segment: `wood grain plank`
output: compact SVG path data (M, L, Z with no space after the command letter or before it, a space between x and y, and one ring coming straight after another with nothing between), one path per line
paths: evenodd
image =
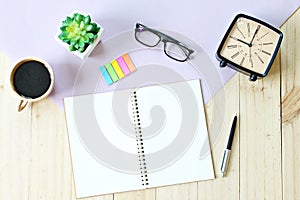
M156 200L167 200L165 199L172 200L183 200L181 199L188 200L197 200L197 182L193 182L193 183L180 184L162 187L157 188L156 191Z
M282 121L283 123L287 123L289 122L299 115L300 111L300 88L294 87L291 91L285 94L282 100Z
M300 107L299 103L300 73L300 26L299 28L300 20L300 9L298 9L296 13L281 27L285 38L283 42L281 50L282 56L281 62L282 80L282 152L282 163L283 193L283 199L300 199L300 158L300 136L299 132L300 128L300 120L299 111Z
M80 198L80 200L114 200L114 198L113 194L109 194L107 195L93 196L92 197ZM72 200L78 199L75 197L75 193L72 198Z
M91 197L87 198L83 198L80 200L113 200L113 195L103 195L101 196Z
M30 148L31 126L31 110L29 109L21 113L16 112L19 101L12 92L9 81L10 72L12 69L13 62L7 57L4 54L0 53L0 111L1 109L0 118L0 199L10 199L14 200L23 199L28 199L28 191L29 185L28 181L29 177Z
M151 189L140 190L127 192L119 193L115 193L114 196L114 200L155 200L155 189L151 188Z
M70 157L68 146L67 134L66 130L64 114L55 104L48 99L45 99L32 104L32 122L30 158L30 180L29 178L30 188L29 199L71 199L72 191L72 173Z
M208 181L198 182L198 199L226 199L230 200L239 199L239 126L239 74L236 74L224 87L223 95L219 92L207 106L206 104L206 114L207 120L213 159L213 163L216 176L216 180ZM220 172L221 163L224 150L226 147L232 122L233 118L237 113L238 119L235 135L233 142L230 161L226 177L222 178ZM219 118L213 115L221 115L222 111L225 113L224 118ZM215 127L222 127L220 129Z
M264 78L255 82L249 82L248 77L241 75L240 78L240 199L282 199L281 165L281 121L280 98L280 53L276 59L267 77Z

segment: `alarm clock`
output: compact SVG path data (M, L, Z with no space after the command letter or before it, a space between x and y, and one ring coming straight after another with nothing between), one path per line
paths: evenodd
M261 78L265 77L268 73L274 61L280 47L282 40L283 36L282 32L269 24L265 22L250 16L243 14L238 14L234 19L228 29L219 46L217 50L216 57L220 62L220 67L224 67L227 66L245 74L249 75L251 81L256 81L258 77Z

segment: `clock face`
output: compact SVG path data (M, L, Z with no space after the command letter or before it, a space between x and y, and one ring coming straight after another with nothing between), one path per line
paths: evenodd
M231 28L225 36L223 44L220 49L218 53L222 57L231 62L238 68L245 69L249 72L254 72L262 76L266 75L273 62L277 52L282 39L282 35L281 32L270 26L260 21L247 16L242 15L238 15L231 26Z

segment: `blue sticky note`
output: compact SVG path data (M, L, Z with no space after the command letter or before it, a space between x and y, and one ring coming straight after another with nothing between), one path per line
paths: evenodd
M106 69L105 66L101 66L100 69L100 71L103 77L108 85L112 84L113 82Z

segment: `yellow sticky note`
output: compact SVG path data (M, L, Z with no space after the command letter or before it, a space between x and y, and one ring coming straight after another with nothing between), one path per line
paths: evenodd
M120 79L124 77L124 73L122 71L117 61L114 59L115 60L111 61L111 63L116 73L119 78Z

